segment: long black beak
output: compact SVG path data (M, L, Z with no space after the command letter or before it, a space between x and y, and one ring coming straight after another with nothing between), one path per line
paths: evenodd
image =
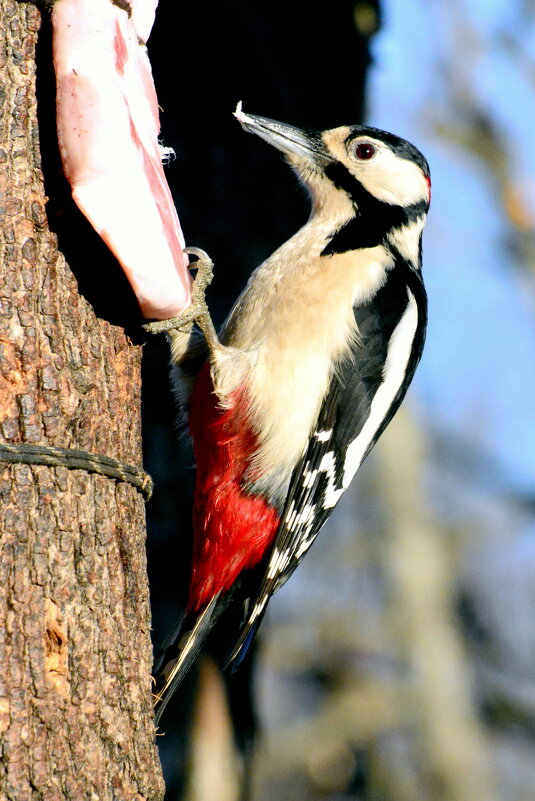
M314 132L307 132L292 126L267 118L246 114L242 110L241 100L237 106L234 115L246 131L256 134L269 143L287 155L295 155L302 157L315 164L320 165L326 164L332 160L325 152L320 136Z

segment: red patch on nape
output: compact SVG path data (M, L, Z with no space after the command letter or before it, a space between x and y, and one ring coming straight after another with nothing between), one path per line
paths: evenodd
M257 438L248 418L248 399L245 387L236 389L229 398L229 408L222 409L214 392L209 368L206 364L196 378L191 399L190 427L193 438L197 472L193 511L194 541L192 574L188 607L192 611L201 608L218 592L228 590L242 571L257 564L273 541L279 522L278 513L261 496L245 494L241 482L250 464L250 458L257 446Z
M425 178L428 187L429 197L429 204L431 201L432 190L431 185L431 179L429 175L428 174Z

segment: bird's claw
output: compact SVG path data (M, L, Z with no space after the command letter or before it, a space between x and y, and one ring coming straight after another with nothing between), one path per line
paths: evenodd
M177 330L184 333L189 333L194 322L199 322L203 328L202 321L209 319L209 315L205 299L205 293L213 278L213 262L204 250L194 247L184 248L184 253L196 256L198 260L189 266L189 270L196 269L197 273L193 282L191 304L177 316L165 320L149 322L143 325L143 329L149 333L156 334L173 330Z

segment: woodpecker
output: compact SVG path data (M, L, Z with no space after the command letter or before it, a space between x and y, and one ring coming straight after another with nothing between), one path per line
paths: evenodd
M172 358L181 396L189 392L189 424L197 466L193 513L194 538L191 582L185 619L164 645L156 672L156 720L222 611L231 603L243 604L243 624L228 655L227 665L238 665L257 631L270 598L290 577L401 403L421 356L426 332L427 300L421 272L422 236L430 201L430 173L426 159L414 145L384 130L354 124L314 133L243 111L240 103L234 115L246 131L254 133L281 151L310 195L312 210L308 222L254 271L217 337L205 315L202 339L176 329L170 332ZM200 270L209 259L198 250Z

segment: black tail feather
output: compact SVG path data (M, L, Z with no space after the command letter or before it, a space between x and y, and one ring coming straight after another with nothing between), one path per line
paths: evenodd
M176 650L178 641L183 635L186 617L185 611L179 617L174 627L173 627L160 647L154 658L153 673L155 676L159 676L164 666L169 660L173 658L172 653Z
M264 616L267 605L267 602L261 611L255 618L253 622L247 621L243 627L241 632L233 647L227 656L224 665L224 669L230 669L232 673L237 670L248 652L254 640Z
M156 675L156 686L154 691L155 701L155 721L158 725L164 710L176 689L191 666L208 634L227 605L224 599L217 594L197 617L192 628L188 631L182 633L180 625L176 627L170 636L166 640L164 645L159 653Z

